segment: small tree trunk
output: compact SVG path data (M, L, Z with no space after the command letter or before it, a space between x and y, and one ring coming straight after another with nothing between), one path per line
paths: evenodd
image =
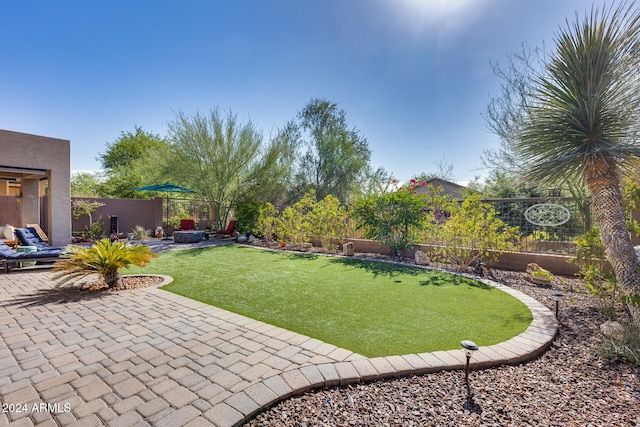
M105 273L104 274L104 279L109 288L113 288L117 287L120 281L120 275L118 271L119 270L110 270Z
M596 216L596 220L600 228L600 235L606 254L615 274L620 291L627 299L627 306L635 322L640 322L640 307L632 301L640 296L640 275L638 271L639 263L629 235L623 208L619 177L614 164L608 164L603 161L596 161L587 165L586 172L586 181L591 193L594 212Z

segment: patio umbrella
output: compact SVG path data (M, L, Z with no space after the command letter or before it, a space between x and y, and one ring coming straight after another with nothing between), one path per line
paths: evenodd
M169 197L168 193L195 193L195 191L176 185L169 183L165 183L161 184L157 184L143 187L135 188L134 191L150 191L163 192L167 193L166 202L166 217L168 222L169 216Z

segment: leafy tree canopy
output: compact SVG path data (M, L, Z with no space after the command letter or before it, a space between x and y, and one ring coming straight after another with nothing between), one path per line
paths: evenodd
M267 144L263 142L262 132L250 121L242 124L232 112L223 115L217 107L206 114L197 113L191 116L180 111L174 121L168 124L168 146L167 151L160 150L149 155L149 161L143 166L144 174L190 188L211 205L215 218L215 228L225 228L229 214L239 201L244 200L252 194L266 194L277 191L290 167L289 161L292 157L292 151L286 138L276 138Z
M133 133L130 131L126 132L122 131L117 139L112 143L108 144L105 153L99 155L98 159L101 163L103 168L107 171L124 167L130 167L134 161L142 158L148 150L157 149L166 144L163 138L159 135L144 131L141 127L135 125Z
M72 174L71 181L71 197L99 197L101 190L101 186L102 184L99 177L96 173L84 172Z
M347 201L357 188L369 164L371 154L366 138L362 136L357 129L349 127L344 110L338 108L337 104L324 99L315 98L311 100L298 115L297 121L289 124L289 134L300 151L305 150L299 156L297 169L294 178L294 184L300 194L313 189L319 198L323 198L330 193L335 196L342 202Z
M133 190L143 185L145 178L138 165L149 153L163 150L167 144L165 140L158 135L144 131L140 126L135 126L134 132L121 132L120 136L112 143L107 145L107 151L98 158L105 170L106 179L101 188L100 192L102 197L129 198L139 198L146 197L144 193Z

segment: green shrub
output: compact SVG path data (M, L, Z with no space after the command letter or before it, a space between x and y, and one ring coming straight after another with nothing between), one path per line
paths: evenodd
M534 277L538 277L550 280L553 279L554 275L550 272L546 270L540 269L542 270L535 270L530 274Z
M333 252L337 244L341 244L347 238L348 222L348 217L346 208L342 206L337 198L328 194L325 198L314 203L307 214L310 234L318 238L324 250Z
M275 233L277 228L276 223L276 209L271 203L267 203L260 207L258 215L256 222L256 233L264 238L267 243L270 242Z
M293 205L285 208L279 216L273 204L267 203L261 207L257 216L255 230L269 242L275 234L281 242L290 242L293 246L310 241L312 236L318 238L325 250L334 251L335 245L342 242L346 238L351 225L345 208L336 197L329 195L320 201L316 200L315 191L307 192L298 202Z
M257 222L261 210L262 204L256 201L251 197L246 200L237 203L234 209L234 216L237 222L236 224L236 228L240 234L248 234L246 233L258 234L257 229Z
M594 227L586 232L584 236L580 237L575 240L576 246L576 256L570 259L570 262L578 266L579 270L578 276L581 276L590 294L597 297L602 311L607 317L611 319L615 317L616 307L619 302L617 294L618 294L617 283L615 275L611 269L607 267L605 250L600 238L599 227Z
M382 246L388 246L391 250L393 255L399 250L409 248L419 243L420 229L426 224L427 214L425 196L416 194L412 187L386 193L361 197L356 200L351 215L357 222L357 228L363 230L366 238L375 240Z
M92 240L97 240L101 238L106 235L108 231L105 227L104 223L102 220L102 216L98 216L100 217L91 223L91 225L86 227L84 232L86 236Z
M618 359L626 361L635 365L640 366L640 325L631 322L622 324L623 329L621 335L617 336L603 337L602 344L602 354L609 359Z
M485 261L494 261L497 256L494 252L493 256L488 250L495 250L499 251L510 250L514 248L514 243L517 239L518 232L516 227L509 227L497 217L497 212L488 204L481 201L478 195L471 195L460 204L452 203L448 207L450 216L439 226L433 228L432 232L436 234L442 244L436 251L436 256L439 260L457 265L460 270L473 265L482 257Z

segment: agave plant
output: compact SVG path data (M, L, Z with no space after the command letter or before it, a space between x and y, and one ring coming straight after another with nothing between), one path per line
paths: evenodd
M147 265L157 255L150 250L148 246L137 244L133 245L128 243L116 241L112 242L108 239L102 239L90 247L70 246L68 250L68 260L55 262L53 270L54 274L53 279L58 281L57 287L71 280L97 273L103 278L108 287L113 288L118 287L121 277L118 271L132 264L143 267Z
M150 234L150 231L146 229L142 226L140 225L136 225L129 234L129 238L136 240L146 240Z

